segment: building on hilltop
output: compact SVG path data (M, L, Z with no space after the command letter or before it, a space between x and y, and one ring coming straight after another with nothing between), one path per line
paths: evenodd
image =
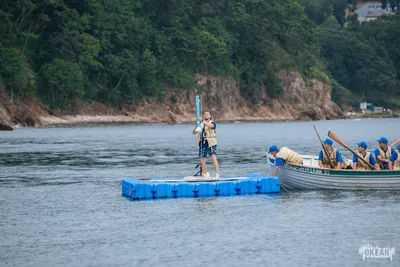
M358 16L358 20L360 23L365 22L367 22L375 20L379 17L383 15L390 14L394 14L391 9L390 4L387 5L387 9L383 9L382 6L381 2L365 2L367 3L362 3L362 4L355 12Z

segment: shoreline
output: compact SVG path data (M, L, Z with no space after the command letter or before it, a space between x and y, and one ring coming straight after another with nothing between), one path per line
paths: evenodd
M84 127L109 126L128 126L151 125L187 125L196 124L190 120L183 120L179 122L150 121L143 118L137 119L127 116L111 116L107 115L99 116L83 116L79 115L77 116L53 117L41 117L43 125L35 126L27 126L15 125L12 129L29 128L61 128ZM216 119L217 123L246 123L257 122L264 123L287 122L303 122L314 121L312 120L279 119L270 119L256 117L252 118L236 118L227 120L225 119L220 120ZM349 116L342 119L336 119L339 120L366 119L370 118L374 119L399 118L399 115L385 116L367 116Z
M345 115L338 105L331 100L331 88L323 83L314 79L306 80L297 72L281 71L276 75L282 82L283 89L281 96L273 99L263 92L257 104L250 103L240 95L240 89L236 81L231 77L219 77L196 75L196 87L190 89L168 88L165 98L162 104L156 97L145 97L138 104L130 103L117 108L106 104L95 102L88 103L81 100L75 100L74 107L67 110L51 109L38 99L34 98L28 98L18 103L14 103L5 91L3 99L0 103L0 124L12 129L26 127L42 128L47 127L71 127L105 125L173 124L194 124L196 119L193 101L198 94L201 98L203 110L208 109L214 114L213 119L220 123L239 122L259 122L306 121L344 119ZM200 86L206 86L207 90L199 90ZM308 86L304 86L309 81Z
M387 115L378 114L380 115L359 114L361 115L356 115L346 116L348 120L349 119L359 119L376 118L376 119L383 118L400 118L400 116L399 114Z

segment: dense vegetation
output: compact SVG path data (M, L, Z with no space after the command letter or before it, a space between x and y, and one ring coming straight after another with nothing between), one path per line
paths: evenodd
M157 96L161 102L165 97L165 85L189 88L195 85L194 73L232 76L239 82L242 95L252 102L259 102L258 88L263 87L272 98L281 94L281 86L274 73L280 69L294 70L309 78L316 78L333 86L333 97L336 102L356 105L360 99L400 107L400 15L385 16L375 22L359 25L355 16L349 16L346 21L345 9L355 7L352 1L340 0L117 0L5 0L0 2L0 84L4 85L14 101L27 97L36 96L52 107L61 108L71 107L76 99L106 103L118 106L139 101L144 96ZM395 7L399 1L383 1Z

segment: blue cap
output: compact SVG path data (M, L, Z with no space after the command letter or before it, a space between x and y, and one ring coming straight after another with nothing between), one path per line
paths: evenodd
M274 145L273 145L271 146L270 146L268 154L269 153L276 151L279 151L278 146Z
M326 138L323 142L323 144L327 144L332 146L333 144L333 140L329 138Z
M367 143L363 141L362 141L358 143L357 144L357 145L363 147L365 149L369 148L368 147Z
M398 149L400 149L400 144L395 147Z
M388 143L388 139L386 137L382 137L378 139L377 142L382 143L380 142L387 143Z

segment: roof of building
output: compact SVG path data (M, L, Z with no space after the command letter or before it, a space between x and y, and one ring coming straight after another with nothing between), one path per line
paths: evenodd
M390 4L388 4L387 10L382 9L382 5L381 2L368 2L354 12L357 13L358 17L376 17L380 16L384 14L392 13L390 8Z

